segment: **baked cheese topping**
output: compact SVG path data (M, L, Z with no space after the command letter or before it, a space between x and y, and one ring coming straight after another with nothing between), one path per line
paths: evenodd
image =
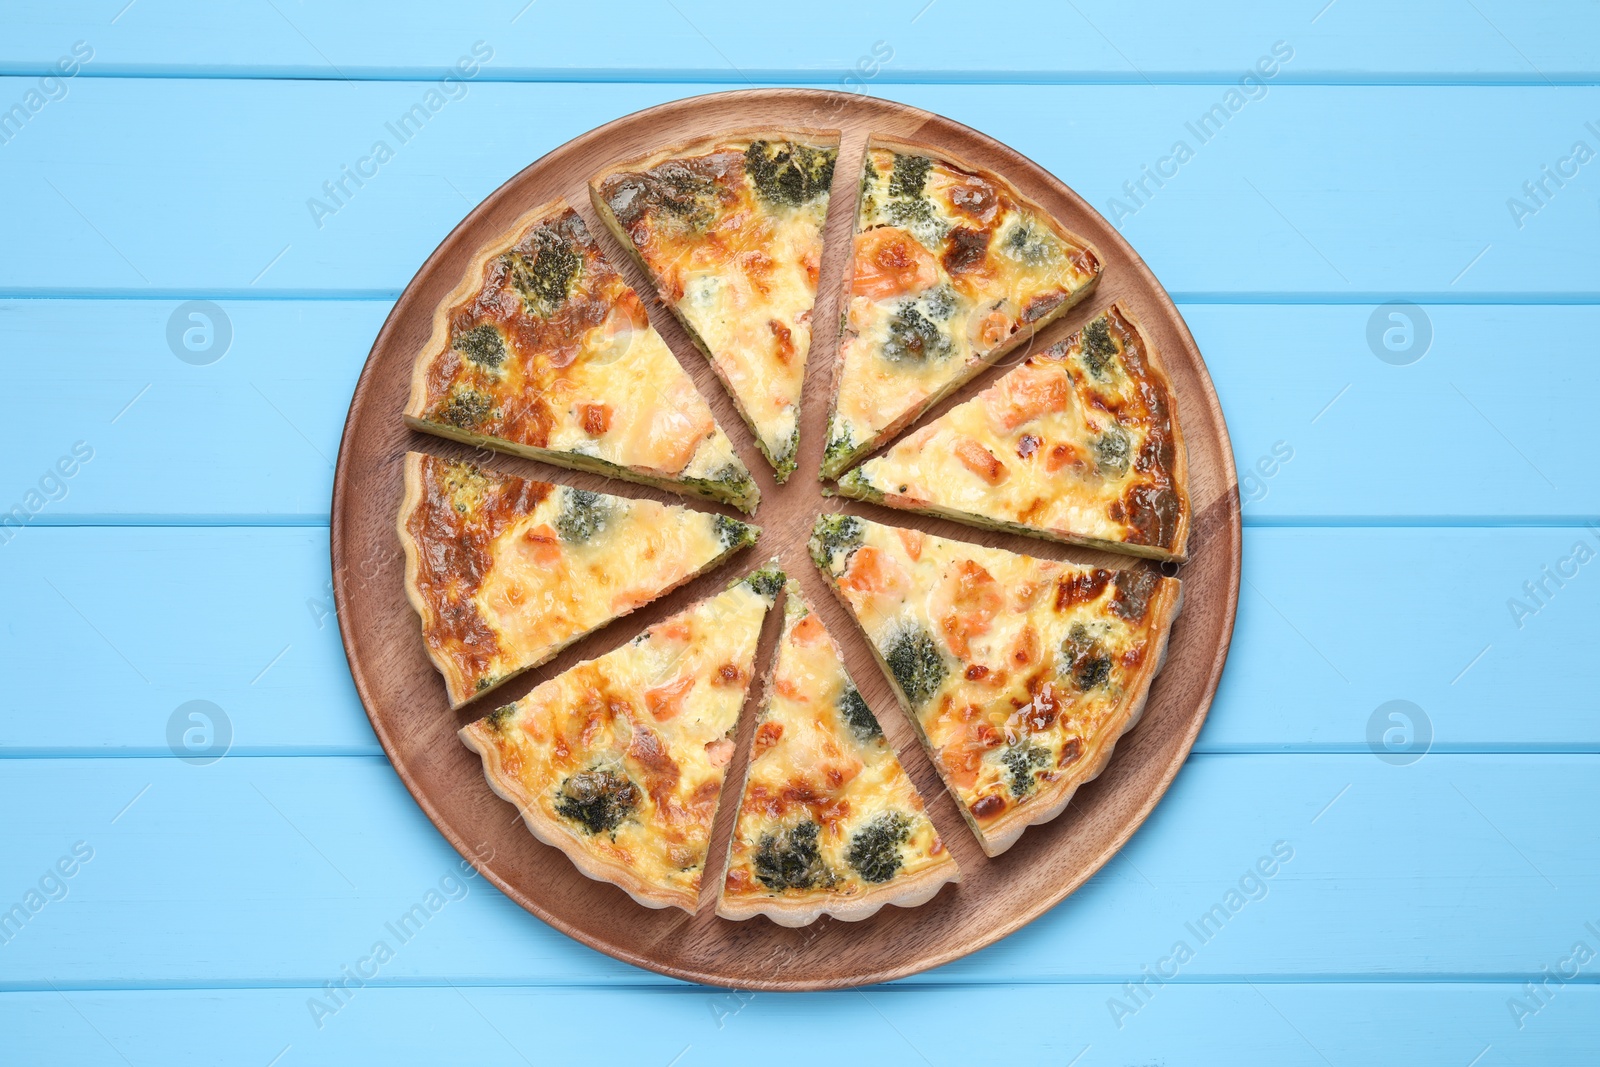
M1093 249L1022 199L1003 179L899 147L869 142L862 178L853 261L823 473L833 478L1014 344L1021 342L1084 296L1098 277L1100 263Z
M794 468L801 395L822 246L822 234L838 147L838 133L804 137L775 131L765 138L728 138L672 149L605 173L590 185L596 209L652 275L664 301L676 312L716 369L782 482Z
M460 731L463 741L483 755L490 785L521 808L533 833L568 854L586 875L615 883L646 906L694 910L720 791L734 748L731 736L749 684L762 622L784 579L771 565L657 625L614 651L576 666Z
M751 513L759 496L752 479L692 382L649 322L639 297L605 259L576 212L560 201L534 213L505 247L480 258L481 272L458 288L429 347L420 356L407 416L414 427L471 443L729 502Z
M1074 336L1031 357L977 397L958 406L841 478L838 488L843 495L1037 536L1163 558L1182 558L1189 518L1174 398L1153 351L1126 313L1115 305Z
M853 900L940 866L954 879L956 869L925 812L921 798L884 737L882 729L846 672L838 648L791 578L787 586L784 629L759 723L723 888L722 904L769 900L784 905Z
M1154 609L1176 595L1177 583L1143 567L1118 571L1084 568L945 539L841 515L819 517L811 541L812 556L864 630L953 795L987 849L987 835L1009 814L1034 804L1044 807L1077 784L1080 773L1097 771L1106 749L1122 734L1134 709L1135 686L1148 657L1158 656L1170 612Z
M757 528L726 518L643 500L631 500L480 470L472 465L409 452L405 460L406 502L399 517L399 533L407 555L407 593L422 619L422 633L430 655L443 675L453 707L550 658L571 642L673 589L756 539Z

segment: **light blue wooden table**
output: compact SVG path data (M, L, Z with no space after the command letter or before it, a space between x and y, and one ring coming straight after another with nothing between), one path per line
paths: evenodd
M0 17L0 327L8 395L0 442L0 663L0 1063L623 1063L653 1066L815 1059L842 1045L855 1063L1588 1065L1600 1061L1600 721L1594 641L1600 634L1600 491L1594 439L1600 384L1600 8L1580 2L1304 0L1286 4L843 2L747 6L729 22L703 0L360 4L101 0L7 4ZM827 995L736 994L685 985L628 967L566 940L475 879L449 881L459 859L418 810L383 757L351 686L331 611L326 526L337 437L356 374L391 301L439 239L480 198L545 150L618 115L665 100L747 83L842 86L939 111L997 136L1051 169L1116 221L1179 301L1215 376L1245 483L1245 576L1233 653L1208 724L1170 794L1119 857L1045 919L974 957L893 986ZM342 1003L323 992L387 938L386 923L443 884L445 905ZM403 145L385 129L433 89L439 106ZM1242 887L1243 906L1203 943L1189 925ZM1270 880L1246 877L1275 848L1293 853ZM330 199L346 167L377 171Z

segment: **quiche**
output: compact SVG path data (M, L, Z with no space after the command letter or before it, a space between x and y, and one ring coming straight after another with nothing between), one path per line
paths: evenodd
M814 560L860 625L952 795L987 855L1000 855L1028 828L1062 813L1077 788L1101 773L1118 738L1138 721L1152 680L1164 659L1168 631L1179 606L1180 583L1139 564L1126 571L1079 567L941 538L843 515L825 515L816 522L809 546Z
M728 503L752 514L760 495L749 473L693 383L650 324L639 296L605 259L577 213L559 200L528 211L508 233L474 257L463 280L436 310L432 334L416 360L405 420L414 428L467 443Z
M1172 390L1155 352L1125 308L1115 304L1072 337L1030 357L974 399L962 403L839 479L839 494L990 528L1165 560L1183 560L1189 519L1185 453Z
M483 470L472 465L411 452L404 459L404 497L396 525L405 554L405 592L420 617L426 649L443 676L452 708L547 660L575 640L688 581L756 539L757 528L729 518L643 500L631 500Z
M866 918L888 904L910 907L929 901L945 883L959 880L959 871L924 810L920 796L886 740L878 722L846 672L838 646L804 600L797 582L790 578L786 590L784 627L758 724L717 910L724 918L745 919L760 914L787 928L809 924L824 914L849 922Z
M586 877L613 883L646 907L695 909L720 792L735 747L731 737L750 682L762 623L785 579L775 562L649 629L628 643L543 683L518 702L504 706L461 729L459 737L482 757L488 783L499 796L516 805L536 838L563 851Z
M839 145L839 131L768 129L738 132L664 148L645 157L607 169L590 182L591 201L602 219L651 276L661 295L716 370L781 484L795 468L801 397L822 248L824 223Z
M1006 180L925 146L872 137L868 142L860 187L851 274L836 366L822 476L835 478L993 360L1022 343L1085 296L1097 281L1101 263L1094 249L1016 191Z

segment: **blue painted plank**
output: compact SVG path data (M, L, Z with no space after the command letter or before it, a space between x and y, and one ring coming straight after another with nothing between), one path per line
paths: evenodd
M1392 321L1376 306L1187 304L1181 307L1205 354L1230 424L1247 523L1373 521L1499 522L1600 516L1600 474L1587 459L1589 399L1600 392L1600 364L1588 357L1600 325L1600 306L1429 306ZM33 522L256 521L326 522L333 463L355 377L390 305L385 301L225 301L209 341L203 319L191 320L181 298L160 300L0 300L0 332L15 352L57 352L63 320L74 323L75 359L22 359L10 374L27 398L0 429L0 513L28 500L27 493L80 440L95 454L63 487L40 492ZM1505 394L1506 346L1531 335L1540 338L1540 384L1536 409ZM1422 354L1408 366L1383 361L1368 342L1375 321L1380 328L1377 350L1395 360ZM1381 337L1403 342L1410 321L1412 350L1391 354ZM183 327L194 330L190 342L209 351L191 353L182 340Z
M1116 220L1165 284L1178 294L1285 294L1367 300L1373 295L1431 293L1450 298L1545 295L1591 300L1600 288L1600 260L1594 258L1596 166L1576 163L1574 144L1600 145L1600 88L1277 86L1252 103L1218 86L1140 86L883 85L872 91L950 115L1010 143L1056 173ZM717 87L703 84L471 84L403 141L386 127L431 91L419 82L243 81L83 79L64 100L44 105L3 148L0 193L15 208L0 218L0 240L13 253L0 263L0 291L396 291L473 203L547 150L622 113ZM371 176L330 200L324 186L364 159ZM0 99L21 98L31 82L0 78ZM379 140L395 154L386 164L372 162ZM1545 179L1542 167L1564 168L1573 178ZM1545 182L1537 202L1522 187ZM1159 188L1143 167L1166 171ZM1197 125L1216 106L1209 133Z
M1015 937L912 982L1126 982L1150 966L1174 973L1175 944L1184 942L1190 958L1177 963L1178 982L1287 978L1519 981L1555 964L1600 916L1599 825L1589 818L1561 818L1561 801L1591 790L1600 756L1431 756L1406 767L1362 755L1195 756L1125 851L1073 897ZM228 984L317 986L371 951L391 920L437 885L453 896L383 967L380 984L507 983L561 986L575 982L669 984L569 941L521 911L477 877L456 883L460 860L420 813L382 759L228 758L206 767L162 759L8 761L0 778L0 809L29 814L8 826L0 882L17 901L75 847L94 853L65 882L66 898L43 904L0 948L0 988ZM1218 904L1223 917L1190 929Z
M1104 0L1065 5L1036 2L1013 3L1002 20L959 0L916 0L874 5L822 0L784 23L781 39L762 18L727 18L711 0L626 0L607 7L608 24L629 27L626 33L599 33L583 7L502 0L441 6L415 1L386 5L380 18L358 9L294 2L234 4L225 13L199 2L103 0L67 11L37 2L12 6L8 38L0 48L0 71L42 72L79 38L96 49L90 72L341 78L395 77L448 69L478 39L493 47L492 76L504 78L713 78L734 82L780 74L834 85L870 70L872 80L921 80L959 77L1143 81L1181 78L1235 82L1281 39L1294 50L1284 78L1360 81L1452 78L1503 81L1591 79L1600 65L1600 23L1593 6L1572 2L1526 7L1509 0L1395 5L1369 0L1288 6L1236 1L1200 6L1166 2L1129 7Z
M1229 667L1198 746L1200 751L1365 750L1396 725L1377 709L1393 699L1412 702L1418 734L1389 740L1407 749L1430 743L1440 751L1600 748L1600 728L1583 665L1600 634L1600 583L1573 559L1576 542L1600 557L1600 532L1557 529L1268 529L1246 531L1244 585ZM6 622L0 669L12 681L0 711L0 755L167 755L195 722L179 709L194 699L212 702L236 754L379 754L350 680L333 614L324 528L120 529L30 529L0 551L0 601L30 607ZM79 700L72 715L40 713L59 704L63 679L37 665L58 663L69 647L76 692L115 694L115 700ZM1556 572L1565 559L1579 574L1565 580ZM1543 582L1537 602L1522 586ZM209 749L202 730L188 744Z
M1552 996L1533 1014L1512 1013L1508 1002L1529 1003L1519 986L1504 984L1442 985L1376 984L1227 984L1160 987L1119 1029L1112 1017L1127 995L1117 986L1091 985L876 990L807 995L739 994L693 989L648 996L629 991L490 988L358 989L330 1015L309 1006L329 1003L320 989L44 992L0 994L0 1019L17 1054L75 1064L213 1064L222 1047L243 1063L341 1063L517 1065L574 1062L594 1053L595 1037L572 1019L627 1019L605 1033L606 1055L616 1062L684 1067L768 1060L774 1046L805 1049L817 1041L818 1019L826 1019L830 1044L847 1048L850 1061L877 1064L1071 1063L1080 1067L1164 1063L1199 1067L1259 1063L1303 1067L1350 1063L1461 1067L1488 1048L1483 1064L1588 1065L1600 1036L1600 991L1592 985L1551 986Z

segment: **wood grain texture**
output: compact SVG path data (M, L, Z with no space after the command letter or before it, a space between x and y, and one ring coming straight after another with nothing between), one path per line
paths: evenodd
M1195 343L1163 288L1116 231L1081 199L1036 164L972 129L911 107L837 93L800 90L755 90L676 101L625 117L577 138L527 168L479 205L428 259L389 315L356 386L335 473L331 532L334 586L343 638L357 690L397 771L430 819L464 856L491 856L480 867L511 898L561 931L616 958L681 978L745 988L816 989L887 980L947 962L1004 937L1054 906L1107 862L1146 817L1169 785L1200 729L1226 657L1239 590L1241 528L1237 483L1222 412ZM450 713L403 596L393 518L401 493L400 462L408 447L461 456L471 450L414 435L400 422L413 357L427 337L436 305L455 286L473 253L533 204L565 194L637 289L651 290L587 208L583 185L595 171L663 143L758 124L839 127L844 136L830 211L797 475L780 491L744 431L733 435L767 502L755 519L765 532L755 551L578 645L500 694L507 700L721 586L742 566L778 553L845 646L847 665L930 805L930 813L964 869L964 883L913 912L891 911L854 925L825 922L800 930L717 919L708 885L696 915L645 912L615 888L591 882L522 829L518 815L488 791L477 760L451 734L488 706ZM1096 293L1039 337L1040 345L1065 336L1114 299L1137 314L1172 375L1189 450L1193 522L1185 581L1185 609L1140 727L1122 742L1110 768L1056 822L1034 829L999 861L983 858L890 698L887 684L804 554L804 542L816 511L839 509L816 484L838 304L862 149L868 131L940 145L974 164L998 171L1102 251L1107 266ZM849 510L941 535L1082 562L1128 562L861 505ZM651 319L691 373L725 429L742 430L731 403L669 312L654 304ZM599 478L479 453L480 463L588 488L619 489ZM726 805L714 829L711 869L716 869L733 818ZM1003 367L975 378L950 404L987 385ZM734 766L743 768L751 724L745 716ZM777 622L770 618L759 658L770 657Z

